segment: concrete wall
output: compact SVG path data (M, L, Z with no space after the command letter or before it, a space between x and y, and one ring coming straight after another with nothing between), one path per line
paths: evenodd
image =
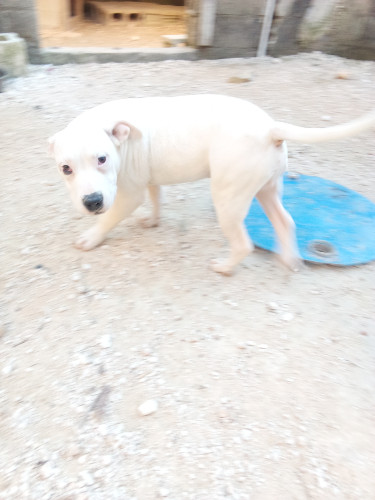
M317 50L352 58L375 59L375 0L278 0L268 50L269 55L278 56L305 51ZM266 0L186 0L185 4L188 11L189 44L198 48L198 56L202 58L233 57L252 57L256 55L265 10ZM38 61L38 22L46 23L51 27L70 29L66 24L70 17L70 0L0 0L0 32L16 32L26 40L31 61ZM209 7L206 13L215 10L214 21L210 27L210 16L204 21L208 35L202 44L202 20L200 16L203 4ZM36 12L36 4L40 12L39 21ZM169 0L156 0L163 3Z
M203 10L203 3L208 0L187 0L186 5L188 10L189 44L198 47L201 53L201 57L213 58L218 57L249 57L255 55L258 42L260 35L265 4L265 0L253 0L249 1L229 0L216 0L216 16L212 42L210 46L204 47L200 46L201 25L200 20L200 14Z
M52 29L68 30L73 26L72 22L76 19L83 17L84 0L74 0L74 3L69 0L34 0L37 11L37 14L40 27L45 30Z
M36 6L38 15L39 25L44 29L65 29L66 20L68 15L68 4L66 0L36 0Z
M34 0L0 0L0 33L5 33L14 32L20 35L27 43L29 55L32 58L38 52L39 44L39 38L37 24L37 19L35 9Z
M340 1L314 0L308 8L299 28L298 35L299 46L303 49L318 50L350 58L367 59L375 60L375 0L344 0Z
M275 12L267 55L278 56L306 51L318 50L351 58L375 59L375 0L278 0ZM216 0L217 7L215 28L211 47L200 47L201 57L251 57L256 55L266 3L266 0ZM193 45L199 46L199 12L202 8L203 3L212 0L187 0L187 5L190 12L189 21L189 42Z

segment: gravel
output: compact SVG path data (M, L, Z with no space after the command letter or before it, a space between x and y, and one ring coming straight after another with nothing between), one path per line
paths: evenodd
M310 126L326 126L354 118L375 105L375 62L353 61L317 53L274 60L243 59L214 61L31 67L28 76L8 82L0 98L2 196L0 254L2 273L0 308L0 437L0 500L154 500L161 497L175 500L322 499L371 499L375 497L374 355L375 351L374 263L350 268L308 265L299 273L290 275L278 266L270 253L256 250L230 279L208 271L208 261L227 250L211 204L208 181L166 188L161 227L145 230L137 222L149 209L148 203L113 231L103 246L85 254L71 246L74 240L92 221L76 214L46 150L46 139L85 108L115 98L212 92L244 97L262 106L277 119ZM321 146L290 144L290 170L320 176L351 187L375 202L374 135L370 133L338 143ZM154 413L146 417L138 410L147 401Z

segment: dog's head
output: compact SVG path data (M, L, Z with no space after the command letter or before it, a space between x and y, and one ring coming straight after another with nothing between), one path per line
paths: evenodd
M49 139L49 153L56 161L60 173L63 177L70 192L74 205L80 212L94 214L104 213L111 207L115 199L117 191L117 177L120 169L121 159L121 146L133 135L140 134L138 131L125 122L119 122L109 129L101 128L88 123L84 124L72 122L72 123Z

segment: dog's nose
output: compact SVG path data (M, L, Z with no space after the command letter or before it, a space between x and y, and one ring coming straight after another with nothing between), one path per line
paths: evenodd
M103 206L103 196L101 192L95 192L90 194L83 197L82 201L84 206L91 212L96 212L100 210Z

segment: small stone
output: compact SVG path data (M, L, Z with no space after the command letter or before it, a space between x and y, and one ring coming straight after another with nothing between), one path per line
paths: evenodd
M79 473L82 479L86 485L90 486L94 484L94 479L90 472L88 471L83 471Z
M252 341L246 341L246 345L250 347L252 347L256 346L256 343Z
M12 360L9 364L3 367L2 372L3 375L6 376L10 375L14 368L14 364Z
M158 403L157 401L152 399L153 400L148 400L143 403L138 407L138 411L142 416L146 416L151 414L157 411L158 409Z
M74 281L79 281L81 278L81 274L80 272L76 272L72 274L71 279Z
M67 450L67 454L72 457L75 457L79 455L80 453L80 449L78 445L74 443L70 445Z
M266 344L260 344L258 347L261 349L268 349L268 345Z
M232 83L237 84L246 83L251 81L250 78L243 77L239 77L235 76L234 77L230 77L227 81L228 83Z
M98 426L98 433L103 436L107 436L109 434L109 430L107 425L103 423Z
M278 311L279 307L277 303L275 302L269 302L267 305L267 309L272 312L274 312Z
M75 500L89 500L88 494L87 496L85 493L79 493L75 498L74 496Z
M159 493L160 496L164 498L168 496L169 496L170 492L167 488L160 488Z
M48 461L42 465L40 469L40 474L43 479L48 479L53 473L53 468L50 463Z
M335 78L336 79L346 80L350 79L350 74L348 72L344 71L340 71L336 73Z
M219 418L222 419L224 419L228 417L229 416L229 412L224 408L220 408L217 413Z
M112 340L111 335L107 334L101 337L99 342L101 347L104 348L110 348L112 345Z
M298 436L297 439L297 444L302 447L307 445L307 439L303 436Z
M104 455L102 458L103 465L105 465L106 466L111 464L112 462L112 456L110 455Z
M247 441L251 439L252 431L251 431L247 429L242 429L241 432L241 438L245 441Z
M332 119L332 117L328 115L323 115L322 117L321 115L321 120L326 121L331 121Z
M81 265L83 266L81 266L83 270L87 270L91 269L91 264L85 263L83 264Z
M288 322L294 319L294 315L292 313L288 312L286 313L284 313L281 317L282 320Z
M152 350L151 349L147 347L143 347L140 352L141 352L142 355L146 357L151 355L152 354Z

